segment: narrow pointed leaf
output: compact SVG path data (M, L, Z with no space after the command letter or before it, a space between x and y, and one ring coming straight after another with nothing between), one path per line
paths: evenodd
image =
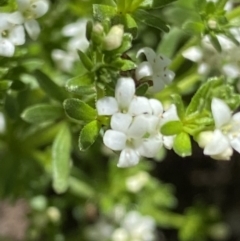
M86 151L96 140L99 134L101 127L100 123L96 120L93 121L84 126L80 134L79 139L79 149L82 151Z
M90 71L93 67L93 63L89 57L83 52L80 50L78 50L78 53L81 60L85 68Z
M89 122L97 118L97 111L90 106L84 102L78 99L72 98L65 100L63 105L66 113L70 118L80 121Z
M53 182L53 186L54 190L58 193L63 193L67 190L68 186L69 177L70 171L70 167L71 139L71 134L68 126L67 125L63 125L56 137L53 144L52 151L52 168Z
M160 18L159 17L152 14L151 13L141 9L138 9L138 10L134 12L133 16L139 21L147 25L157 29L161 30L168 33L169 29L165 22Z
M87 95L94 94L96 91L95 86L93 82L94 80L94 76L90 73L86 73L86 74L79 76L77 76L67 81L66 85L66 89L70 92L81 95Z
M63 88L59 86L54 82L45 74L41 71L39 70L37 70L34 72L37 80L40 86L47 95L61 102L65 99L67 98L67 93Z
M37 124L56 120L62 116L63 116L64 112L62 107L60 106L53 105L49 104L40 104L32 106L31 106L24 110L24 111L21 115L22 119L30 123Z

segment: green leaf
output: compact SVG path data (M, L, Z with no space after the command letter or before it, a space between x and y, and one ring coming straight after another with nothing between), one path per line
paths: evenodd
M201 34L204 30L205 27L204 26L201 22L198 22L188 21L184 23L182 28L189 33L194 35L195 34Z
M53 182L53 186L54 190L58 193L63 193L67 190L68 186L69 176L70 172L70 168L71 140L71 134L68 126L67 125L63 125L59 131L53 143L52 152L52 168Z
M86 37L88 41L91 41L92 32L93 28L93 22L89 20L87 23L86 28Z
M78 53L81 60L84 66L87 70L91 71L91 70L93 67L93 63L89 57L83 52L80 50L78 50Z
M176 153L177 154L182 157L190 156L192 154L192 150L190 136L185 132L179 132L181 133L177 134L175 138L174 137L173 149Z
M137 36L137 31L138 27L136 22L132 16L130 14L126 13L127 14L119 14L115 16L114 17L112 20L112 24L115 25L120 24L124 25L124 29L125 33L127 32L131 33L134 38Z
M185 107L183 102L181 96L177 94L172 94L174 95L171 95L172 100L173 98L173 103L175 104L177 108L177 112L178 116L181 120L184 118L185 114Z
M63 104L67 116L71 118L79 121L83 121L87 123L97 118L97 111L90 106L84 102L78 99L72 98L69 99L66 99Z
M79 147L81 151L85 151L94 143L98 136L100 131L101 127L100 123L96 120L93 121L84 126L80 134L79 139Z
M4 6L8 4L8 0L0 0L0 6Z
M222 50L222 48L218 39L216 35L214 34L216 33L210 32L210 40L212 44L218 52L221 52Z
M111 64L115 67L121 70L122 71L126 71L131 70L136 68L136 64L130 60L119 58L117 59Z
M135 95L136 94L138 96L145 96L146 93L149 87L148 83L145 83L141 84L141 85L137 87Z
M102 22L106 20L106 19L110 19L116 15L117 13L117 9L115 7L104 5L97 4L93 4L93 16L96 21Z
M79 76L77 76L67 81L66 85L66 89L70 92L81 95L90 95L95 93L96 91L95 85L93 84L94 78L94 76L90 73L86 73L86 74Z
M54 82L45 74L41 71L39 70L35 70L37 71L34 71L36 78L41 88L45 91L47 95L61 102L65 99L67 98L67 94L63 87L58 86L55 82Z
M186 116L187 116L194 113L195 112L199 111L200 113L206 106L210 106L211 98L211 91L217 87L218 86L223 84L223 80L220 78L213 78L215 79L210 79L202 85L194 95L191 100L186 110Z
M173 2L174 2L178 0L153 0L152 3L152 8L160 8L164 7L164 6L172 3Z
M4 107L8 116L13 119L17 119L19 116L19 104L17 100L18 99L13 96L9 94L7 94L5 98Z
M142 9L139 9L135 11L133 15L137 20L147 25L157 29L161 30L168 33L169 29L165 22L160 18L154 15L153 14Z
M52 121L56 120L62 116L63 116L63 110L61 106L59 106L48 104L40 104L32 106L31 106L24 110L25 111L21 114L21 118L27 122L35 124L43 123L45 122Z
M90 198L92 198L94 195L94 191L92 187L91 187L86 183L82 181L77 178L73 177L70 177L69 180L69 191L73 193L79 197Z
M206 14L209 15L214 14L216 9L215 3L211 1L210 1L208 2L207 2L205 10Z
M160 131L161 131L162 134L168 136L175 135L181 132L183 127L182 124L182 122L178 121L170 121L168 122L162 126Z
M4 91L10 88L12 83L12 81L8 80L4 80L0 81L0 91Z

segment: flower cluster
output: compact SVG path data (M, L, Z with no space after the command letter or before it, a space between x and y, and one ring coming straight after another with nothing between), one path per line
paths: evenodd
M227 104L222 100L217 98L213 98L211 105L212 114L215 122L215 127L216 127L214 131L210 131L202 132L199 137L199 145L204 148L204 154L209 155L213 158L219 160L230 160L233 153L233 149L240 153L240 112L236 113L237 114L232 115L231 111Z
M0 56L10 57L14 55L15 50L15 46L23 45L25 42L25 36L24 27L32 40L36 40L40 33L40 28L39 24L36 19L44 15L48 10L49 6L47 0L17 0L18 8L17 12L9 13L0 13Z
M140 96L135 96L135 84L132 78L128 77L122 77L118 79L115 90L115 97L105 97L98 100L96 104L97 110L99 115L111 115L111 119L110 124L111 128L105 132L103 139L105 145L114 151L121 151L119 160L118 167L127 167L135 165L139 162L140 156L149 157L147 158L155 157L158 152L164 143L164 139L159 130L161 125L167 121L172 120L177 117L172 114L172 110L163 113L163 107L160 101ZM171 141L174 137L170 137Z
M78 53L77 55L77 50L85 51L88 47L89 43L85 35L86 29L87 19L80 19L75 22L67 25L62 29L62 35L66 37L70 37L66 47L66 51L59 49L54 49L52 52L52 58L55 62L58 68L63 71L67 72L71 71L75 62L79 60Z

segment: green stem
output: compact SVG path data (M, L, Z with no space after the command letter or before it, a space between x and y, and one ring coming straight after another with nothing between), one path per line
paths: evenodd
M181 47L183 48L180 48L174 59L171 64L170 69L174 71L176 71L181 65L184 61L184 57L182 56L182 52L192 46L196 45L199 39L197 36L195 36L191 38L185 43L186 44Z

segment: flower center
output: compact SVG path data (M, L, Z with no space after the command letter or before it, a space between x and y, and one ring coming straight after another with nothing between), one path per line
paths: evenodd
M1 33L1 37L3 38L7 38L9 34L9 31L7 30L3 30Z

